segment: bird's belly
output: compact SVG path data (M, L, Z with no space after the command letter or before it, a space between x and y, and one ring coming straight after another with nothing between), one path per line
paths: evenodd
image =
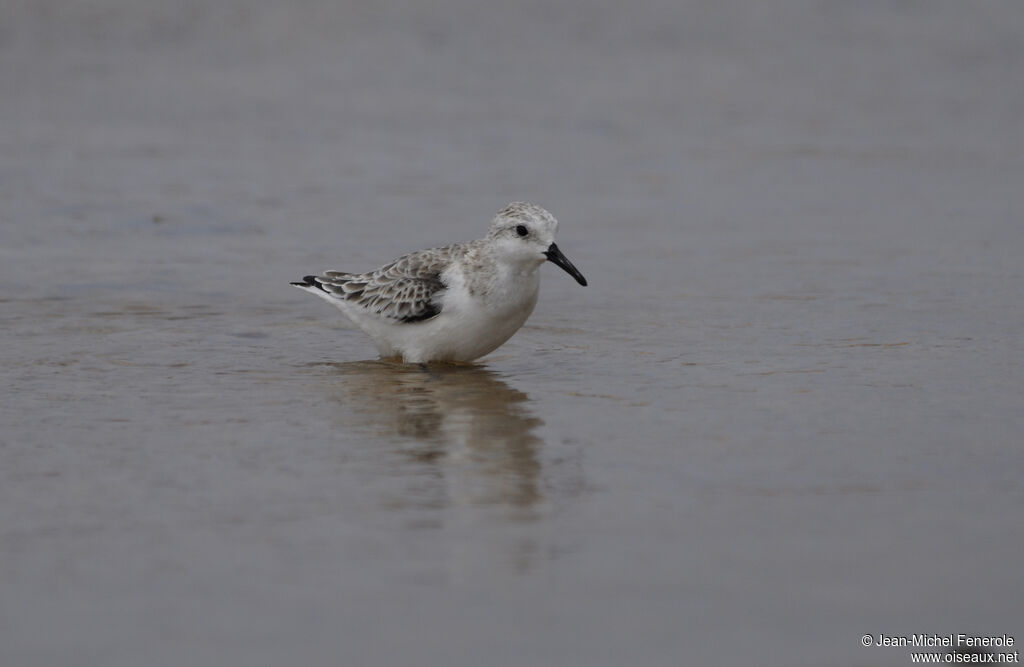
M471 361L490 353L509 339L525 322L531 313L536 302L535 298L501 308L489 308L477 305L471 308L450 308L434 319L412 327L423 327L415 336L411 336L401 347L403 356L409 362L418 362L438 360Z
M504 343L521 328L532 311L532 307L492 313L478 313L472 316L456 320L456 325L452 328L448 348L452 359L458 361L470 361L490 353Z

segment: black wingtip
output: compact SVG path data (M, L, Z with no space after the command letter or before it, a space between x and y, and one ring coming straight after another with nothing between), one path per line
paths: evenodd
M316 280L316 276L313 275L303 276L303 282L291 282L290 284L294 286L303 287L314 287L319 289L325 291L322 285Z

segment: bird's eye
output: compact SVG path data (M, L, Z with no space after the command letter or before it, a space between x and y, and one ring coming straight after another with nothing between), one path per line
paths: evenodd
M516 226L515 230L517 234L521 237L525 236L529 233L526 226L521 224Z

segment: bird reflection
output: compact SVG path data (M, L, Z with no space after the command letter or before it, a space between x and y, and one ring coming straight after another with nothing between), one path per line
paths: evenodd
M537 458L541 440L532 432L543 423L527 411L528 395L509 386L493 372L475 365L432 365L428 367L377 361L328 364L341 377L330 385L333 395L345 409L339 416L346 425L368 435L378 448L381 440L395 442L403 460L411 460L429 469L428 482L420 475L417 488L407 490L403 502L426 506L453 504L504 506L512 511L512 518L523 520L533 518L532 508L542 497L540 486L541 465Z

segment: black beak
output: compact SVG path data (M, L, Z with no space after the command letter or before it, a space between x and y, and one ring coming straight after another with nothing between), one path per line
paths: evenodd
M555 243L552 243L544 254L548 260L552 262L570 274L581 286L587 286L587 281L575 266L564 256Z

